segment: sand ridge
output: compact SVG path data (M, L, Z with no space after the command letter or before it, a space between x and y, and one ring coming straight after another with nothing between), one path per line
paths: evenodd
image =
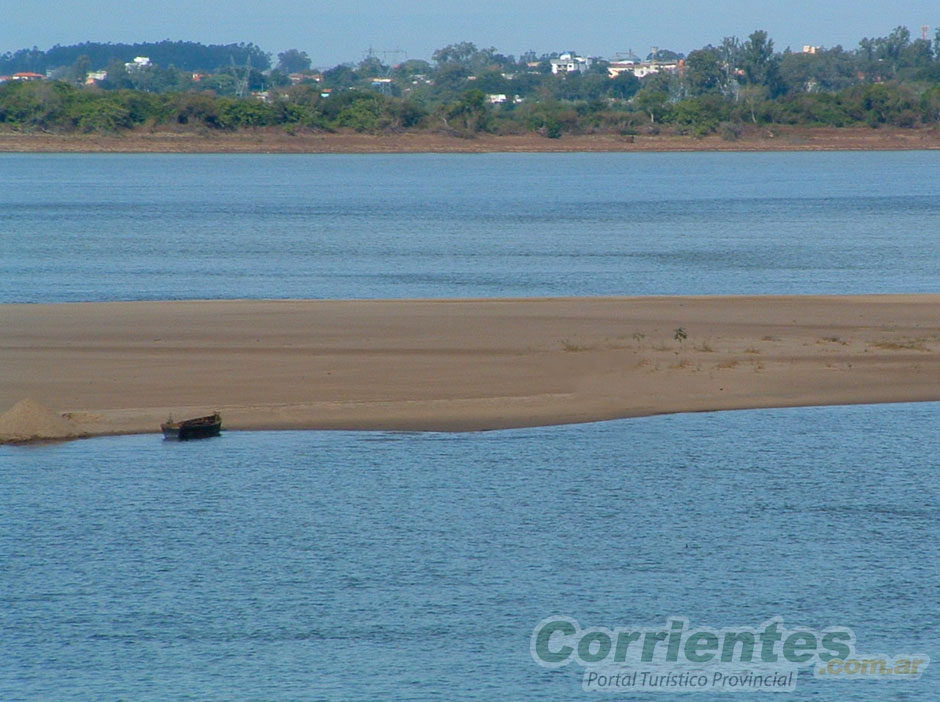
M69 416L73 430L82 434L157 432L169 413L178 419L221 410L225 429L311 429L478 430L589 421L671 412L852 403L940 400L940 294L913 295L673 297L446 300L244 300L0 305L0 412L27 396Z
M47 407L29 398L24 398L15 404L0 416L0 443L12 443L77 438L83 434L71 421Z

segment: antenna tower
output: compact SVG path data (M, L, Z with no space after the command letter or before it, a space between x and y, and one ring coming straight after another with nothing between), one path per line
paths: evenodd
M376 50L370 46L367 52L367 58L381 57L380 62L387 67L386 74L394 67L394 64L389 62L389 57L392 57L392 62L394 62L399 55L407 59L407 52L399 48L388 50Z
M251 59L250 54L247 57L246 65L244 68L244 73L239 76L239 68L235 63L234 57L230 56L235 82L235 93L237 97L245 97L248 95L251 70Z

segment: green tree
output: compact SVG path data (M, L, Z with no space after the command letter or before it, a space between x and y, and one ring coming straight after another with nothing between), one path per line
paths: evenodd
M775 97L780 92L781 84L779 77L779 59L773 52L773 42L768 36L767 32L762 30L755 30L741 47L740 56L740 65L743 70L747 83L754 86L763 86L767 89L771 97Z
M328 70L323 73L323 79L325 86L338 90L353 87L358 81L358 76L351 66L344 64L340 64Z
M634 96L641 88L641 81L631 72L626 71L621 73L615 78L610 80L607 84L607 95L612 98L620 100L628 100Z
M779 72L780 78L785 87L784 92L834 92L848 87L856 83L859 67L857 57L845 52L840 45L832 49L820 51L813 54L795 53L785 53L781 59Z
M386 76L390 71L389 67L384 64L375 56L368 56L359 63L355 71L359 79L367 79Z
M637 108L648 115L650 124L654 124L664 121L664 117L668 112L668 102L669 96L667 92L658 88L658 86L653 86L649 87L644 87L634 95L633 102Z
M488 128L490 120L490 115L486 100L486 96L481 90L473 89L464 92L459 100L446 111L445 125L471 135Z
M102 82L101 87L111 90L135 89L130 77L123 61L116 59L111 59L106 68L107 78Z
M936 125L940 123L940 85L934 85L929 88L921 95L920 102L921 117L924 123Z
M92 70L92 63L90 57L86 54L81 54L75 61L70 68L69 73L71 79L78 83L84 83L87 75Z
M706 102L700 97L684 99L671 107L670 119L684 131L698 137L704 136L715 131L719 123L719 116L714 109L714 106Z
M478 76L475 82L476 88L488 94L512 94L512 86L509 80L503 76L502 72L493 70L494 71L487 71Z
M710 45L701 49L690 52L686 60L685 75L686 86L689 94L695 96L720 92L722 84L722 58L719 50Z
M126 111L132 124L159 123L168 121L171 117L171 112L168 106L172 98L167 95L159 95L130 90L122 90L109 93L110 97Z
M34 82L11 81L0 86L0 122L18 129L34 129L57 130L69 127L67 115L68 108L76 98L78 91L75 87L63 82L38 81Z
M219 126L226 129L231 129L259 127L272 125L276 123L277 111L269 105L259 100L252 98L236 98L234 99L221 99L219 107Z
M295 49L289 49L277 55L278 57L277 70L287 74L309 71L311 67L311 60L306 52Z
M132 127L133 123L129 111L119 103L119 101L111 97L99 97L88 95L81 99L77 100L68 108L68 117L77 129L86 133L112 133Z
M432 60L439 65L443 64L452 63L460 64L468 68L470 67L473 57L477 52L477 48L473 42L461 42L460 43L448 45L435 51L432 55Z
M404 82L410 82L416 76L422 75L427 77L432 71L432 67L427 61L414 59L410 59L397 65L392 68L392 74L395 79Z
M189 92L176 95L172 101L166 106L171 120L182 125L200 125L216 129L224 127L220 116L220 99L206 93Z
M909 44L903 51L901 57L901 65L906 68L920 69L929 67L934 61L933 50L929 41L922 39L917 39Z
M721 63L722 72L721 91L727 96L737 99L738 81L738 72L741 50L741 44L737 37L733 36L724 37L721 44L718 49Z
M442 102L451 102L457 99L467 89L470 72L464 65L457 63L446 63L439 67L433 74L434 83L433 94Z
M417 100L410 99L408 100L397 101L390 106L390 111L394 118L394 127L399 128L407 129L420 126L428 115L426 108Z
M886 37L876 40L875 44L877 57L887 63L891 68L891 76L896 75L902 61L902 57L910 43L910 32L906 27L898 26Z
M741 87L739 93L739 99L741 104L747 109L750 120L755 124L759 122L758 114L763 112L769 97L769 91L766 86L758 84L748 84Z
M879 83L858 86L846 92L845 99L847 108L854 119L865 123L872 127L878 127L882 125L892 125L902 127L914 127L922 115L922 104L915 93L907 87L896 83Z

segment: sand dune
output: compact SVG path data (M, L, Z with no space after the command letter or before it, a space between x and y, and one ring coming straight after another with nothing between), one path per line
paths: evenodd
M889 295L885 296L706 297L341 301L207 301L0 305L0 413L27 397L59 412L73 434L154 432L170 412L177 418L219 409L227 429L289 428L471 430L577 422L660 413L740 408L940 399L940 295ZM11 441L30 432L19 424L16 437L0 423L0 441Z

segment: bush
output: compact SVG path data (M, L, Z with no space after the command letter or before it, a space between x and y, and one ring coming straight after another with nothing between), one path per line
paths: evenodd
M277 115L275 110L269 105L254 98L232 99L221 100L219 112L219 126L229 129L260 127L275 124Z
M78 102L69 109L69 116L80 131L86 133L112 133L131 128L133 124L130 112L116 101L109 98L83 100Z
M741 125L731 122L720 122L719 131L721 138L727 141L737 141L740 137L742 133L742 129Z

